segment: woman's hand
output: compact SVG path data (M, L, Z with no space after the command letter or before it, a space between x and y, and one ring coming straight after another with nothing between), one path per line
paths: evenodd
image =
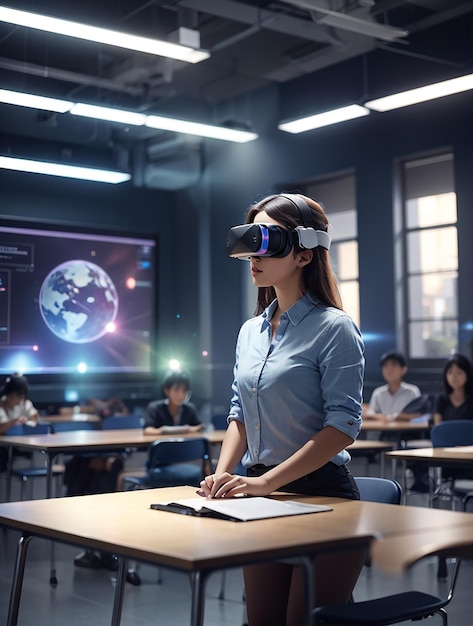
M197 493L202 496L209 498L227 498L246 495L257 496L264 496L274 491L264 476L258 477L250 477L235 475L225 472L219 475L213 474L209 475L200 483L201 488Z

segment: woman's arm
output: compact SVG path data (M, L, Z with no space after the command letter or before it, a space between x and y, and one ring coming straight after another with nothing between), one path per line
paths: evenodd
M201 490L200 494L209 497L214 497L216 477L220 477L218 485L224 484L225 480L233 479L233 475L229 473L239 463L247 448L246 430L244 424L236 420L231 420L226 431L222 445L216 469L214 473L206 477L201 483Z
M441 413L435 412L433 414L433 422L434 426L440 424L443 420Z
M240 462L247 448L246 430L244 424L236 420L231 420L225 434L215 474L231 471Z

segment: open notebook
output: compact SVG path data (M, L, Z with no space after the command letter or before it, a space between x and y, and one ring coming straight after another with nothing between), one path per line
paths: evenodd
M207 499L201 497L158 503L149 505L153 509L200 517L208 517L233 521L246 521L314 513L323 512L332 510L331 506L309 504L291 500L278 500L262 497L244 497L224 499Z

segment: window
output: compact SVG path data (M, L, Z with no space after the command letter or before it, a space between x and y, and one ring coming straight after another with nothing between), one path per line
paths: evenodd
M403 173L405 240L405 279L406 324L408 353L411 358L445 358L458 348L458 322L457 289L458 267L457 216L456 197L454 189L453 154L444 154L433 157L403 162Z
M354 175L350 174L335 178L309 183L302 192L318 201L324 208L330 223L329 232L332 238L330 253L331 261L336 275L344 309L352 318L360 326L359 281L358 246L357 237L357 216L355 204L355 180Z

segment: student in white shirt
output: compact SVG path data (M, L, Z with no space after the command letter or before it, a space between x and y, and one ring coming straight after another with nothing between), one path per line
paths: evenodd
M370 401L368 406L364 405L363 415L363 419L375 419L384 421L403 420L407 421L420 416L420 413L407 413L402 410L413 400L421 395L420 389L415 385L404 382L403 379L408 370L405 358L401 353L394 351L383 354L380 360L381 371L386 384L376 388L372 393Z

